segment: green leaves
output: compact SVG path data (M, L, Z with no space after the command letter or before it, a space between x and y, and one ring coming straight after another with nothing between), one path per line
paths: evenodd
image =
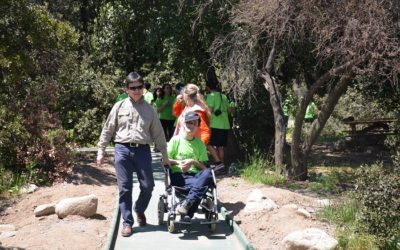
M365 226L365 230L387 241L388 241L393 237L399 237L399 233L398 229L400 224L400 203L398 202L400 198L400 170L398 167L390 168L385 168L382 163L369 166L362 166L357 173L357 188L356 197L362 203L361 213L359 219Z
M28 182L33 174L38 176L46 175L53 180L68 172L70 165L69 151L65 143L65 135L56 110L61 87L60 69L64 68L66 64L70 64L75 58L79 35L67 22L60 21L52 17L44 6L40 6L25 0L18 1L10 0L1 1L0 16L1 29L0 44L0 66L1 72L0 99L0 122L0 164L13 170L15 177L28 176ZM53 131L59 131L59 135L55 137ZM45 180L45 177L31 180Z

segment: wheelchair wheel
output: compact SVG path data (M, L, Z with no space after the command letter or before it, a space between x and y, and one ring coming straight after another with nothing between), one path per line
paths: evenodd
M162 197L160 197L158 204L158 225L162 225L164 222L164 217L165 205L164 201Z
M169 216L167 222L167 228L169 233L174 233L175 231L175 218L173 216Z

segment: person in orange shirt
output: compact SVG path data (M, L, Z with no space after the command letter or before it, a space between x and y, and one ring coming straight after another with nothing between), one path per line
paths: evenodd
M183 133L182 127L183 127L183 117L186 112L193 111L199 114L201 120L200 124L200 128L197 132L195 136L201 139L204 144L208 145L210 139L211 131L209 126L211 119L211 113L205 101L200 93L199 87L194 84L187 84L184 88L181 94L176 97L176 101L173 106L173 113L178 119L177 125L175 130L174 135L177 135ZM185 104L182 104L184 100Z

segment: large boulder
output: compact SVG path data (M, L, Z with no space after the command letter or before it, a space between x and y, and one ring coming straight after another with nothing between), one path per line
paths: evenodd
M68 216L69 215L79 215L87 218L92 216L96 214L98 202L98 198L94 195L92 194L90 195L81 197L69 198L61 200L56 206L55 208L55 212L59 218L64 218Z

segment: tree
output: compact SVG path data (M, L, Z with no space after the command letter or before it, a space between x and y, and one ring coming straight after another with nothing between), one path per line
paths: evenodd
M342 0L331 2L320 0L309 1L305 0L296 1L292 0L252 0L241 1L231 19L231 25L237 28L230 34L216 40L212 47L215 59L224 67L226 79L235 79L237 83L233 87L239 94L243 88L249 88L260 80L269 94L275 122L275 162L278 167L283 167L283 147L284 143L282 101L281 90L288 85L295 87L303 86L304 92L298 92L299 104L296 111L295 124L291 149L291 167L283 169L290 178L303 180L307 179L307 159L312 147L339 99L351 82L362 77L378 84L383 79L393 84L397 84L400 70L399 25L400 2L393 0L383 2L375 0ZM316 119L308 129L304 142L300 141L306 108L316 94L324 95L325 100ZM286 71L286 74L278 74Z
M69 170L68 150L65 141L65 132L62 127L56 108L61 84L59 70L75 60L79 36L68 23L59 21L53 18L44 7L25 1L6 0L1 2L0 11L0 31L2 35L0 39L0 127L6 128L0 132L0 164L15 170L26 170L47 173L49 178L56 179Z

